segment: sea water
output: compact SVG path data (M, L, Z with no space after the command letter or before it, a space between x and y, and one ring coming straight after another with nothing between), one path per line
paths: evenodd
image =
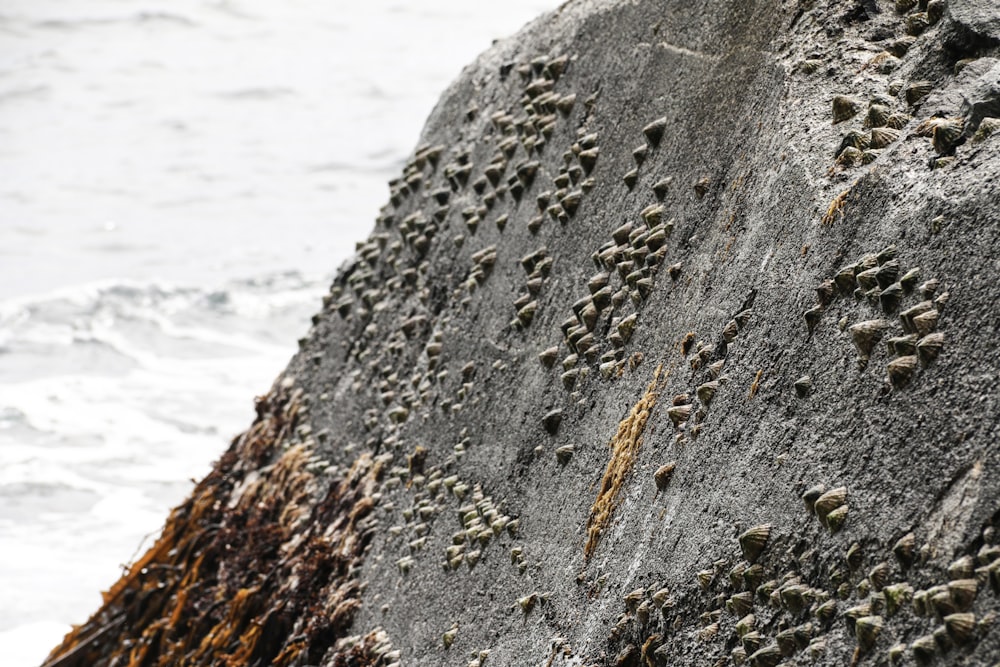
M387 193L385 182L399 173L437 96L476 54L557 3L553 0L365 0L5 0L0 7L0 656L7 667L38 665L71 625L85 620L126 565L151 543L167 514L253 418L253 396L264 393L286 363L336 269L368 232Z

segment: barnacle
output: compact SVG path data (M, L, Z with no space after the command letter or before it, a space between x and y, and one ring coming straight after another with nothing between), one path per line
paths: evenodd
M939 122L934 125L932 135L932 143L935 151L940 155L951 155L962 137L964 128L964 119L960 118L951 118Z
M882 149L898 139L900 135L899 130L888 127L876 127L871 130L870 146L874 149Z
M565 466L571 459L575 449L573 445L565 445L556 449L555 453L558 463Z
M930 333L917 341L916 346L916 352L919 357L921 362L926 366L935 360L939 355L944 343L944 333Z
M753 527L743 533L739 537L739 543L745 559L751 563L755 563L766 546L769 539L772 527L769 523Z
M943 619L946 629L950 638L957 644L965 644L972 640L976 630L976 619L974 614L970 613L956 613L947 615Z
M897 388L905 386L910 380L917 367L917 357L913 355L908 355L893 360L887 366L887 371L890 383Z
M937 651L937 643L935 639L932 635L925 635L915 640L910 647L918 663L926 665L933 661Z
M836 534L842 527L846 519L849 509L848 505L844 504L830 511L826 517L826 524L831 533L832 534Z
M814 504L814 509L821 523L826 524L827 518L830 512L841 506L846 502L847 494L847 487L838 487L827 491L817 498Z
M654 147L658 146L663 135L667 124L667 117L661 117L647 124L642 130L649 144Z
M833 114L833 125L853 117L859 112L860 106L857 101L847 96L842 95L838 95L833 98L832 104Z
M859 647L864 651L870 650L875 644L883 626L883 619L879 616L867 616L858 619L855 623L855 634L859 643Z
M888 327L888 323L883 320L870 320L858 323L849 327L848 331L851 335L855 346L862 357L866 360L870 355L875 345L881 338Z
M666 489L673 475L676 466L676 462L670 462L658 468L654 474L654 481L658 491L662 491Z
M883 104L873 103L869 107L864 123L864 127L873 128L885 127L892 112L891 108Z
M756 667L776 667L783 657L780 648L775 644L756 650L749 658L750 664Z

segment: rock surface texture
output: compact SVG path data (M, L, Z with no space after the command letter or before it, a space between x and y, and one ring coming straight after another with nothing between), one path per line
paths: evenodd
M160 541L106 594L104 607L53 652L48 665L779 665L987 665L1000 661L1000 446L1000 34L997 0L572 1L481 56L443 96L369 237L338 275L297 356L258 407L258 418L168 521Z

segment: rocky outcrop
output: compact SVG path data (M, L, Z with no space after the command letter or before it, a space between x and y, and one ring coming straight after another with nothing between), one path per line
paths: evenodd
M990 664L1000 657L1000 630L994 627L1000 583L998 406L1000 265L1000 77L998 7L991 0L681 2L571 1L481 56L443 96L369 236L339 273L297 356L258 407L258 418L168 521L160 541L105 595L105 605L53 652L48 665L565 665Z

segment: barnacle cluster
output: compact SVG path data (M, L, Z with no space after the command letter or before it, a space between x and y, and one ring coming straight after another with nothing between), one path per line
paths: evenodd
M878 158L883 149L900 138L901 130L910 122L910 116L902 112L894 111L895 99L888 95L881 94L875 96L869 101L863 120L861 129L851 129L843 137L835 155L837 166L852 167L873 162ZM833 113L834 123L838 123L853 117L861 112L861 105L851 98L844 96L835 96L833 103Z
M825 280L816 288L818 304L804 313L806 327L810 334L816 329L825 313L838 297L852 296L863 308L865 303L869 312L862 314L863 319L852 324L845 317L840 328L849 335L858 354L859 367L866 368L879 343L884 340L891 358L886 366L888 380L892 387L902 387L908 384L920 366L927 366L937 358L944 345L945 335L937 330L939 319L949 299L949 292L941 290L938 279L922 280L920 267L903 270L898 260L896 247L892 244L879 252L862 255L857 261L839 269L833 277Z

